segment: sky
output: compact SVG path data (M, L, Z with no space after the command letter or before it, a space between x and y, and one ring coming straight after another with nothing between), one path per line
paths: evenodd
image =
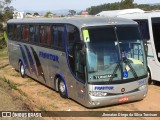
M12 6L18 10L21 11L29 10L34 11L52 10L71 9L76 10L84 10L89 7L102 4L106 3L110 3L119 2L122 0L13 0L11 4L11 6ZM156 3L160 3L160 0L134 0L134 3L143 4L149 3L153 4Z

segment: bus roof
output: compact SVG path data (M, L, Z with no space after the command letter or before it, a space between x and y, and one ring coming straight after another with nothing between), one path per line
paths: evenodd
M59 24L61 23L72 24L80 28L88 26L96 26L113 25L120 25L133 24L137 24L137 23L131 20L121 18L105 17L88 16L86 17L72 17L56 18L33 18L17 19L12 19L7 22L8 24L13 23L21 23L19 24L24 23L59 23Z
M129 9L115 10L107 11L103 11L95 15L96 16L106 16L115 17L119 15L129 14L138 13L142 13L146 12L138 8L132 8L134 9Z
M96 16L101 16L116 17L126 18L133 19L148 19L150 17L160 17L160 11L144 11L138 8L132 8L134 9L129 9L115 10L107 11L103 11L97 14Z
M148 11L150 12L140 13L128 14L120 15L116 16L119 17L124 18L135 19L147 19L153 17L160 17L160 12L152 11Z

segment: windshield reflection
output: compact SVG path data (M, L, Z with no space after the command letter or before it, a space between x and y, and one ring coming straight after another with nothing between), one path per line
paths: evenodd
M137 25L133 27L116 27L116 32L114 27L93 28L88 29L89 37L89 41L85 44L87 44L87 52L86 50L87 60L88 80L90 82L95 82L112 81L116 81L124 79L128 79L137 78L143 76L145 76L147 73L145 57L144 49L142 39L141 41ZM117 36L119 38L116 38L116 34Z

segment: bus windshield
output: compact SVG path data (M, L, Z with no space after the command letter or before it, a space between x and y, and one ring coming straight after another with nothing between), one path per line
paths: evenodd
M137 26L120 26L114 27L109 26L111 27L100 27L88 28L84 30L83 29L84 42L85 42L87 46L86 55L87 60L88 82L110 82L114 81L127 80L139 78L147 75L147 70L145 56L143 43Z

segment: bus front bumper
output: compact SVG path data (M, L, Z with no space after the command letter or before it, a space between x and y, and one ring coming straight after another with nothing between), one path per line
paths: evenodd
M148 89L148 87L143 90L140 90L135 92L120 94L121 95L116 95L101 97L97 97L89 95L88 98L89 96L89 102L88 100L87 105L84 106L87 106L89 108L99 107L112 105L116 104L120 104L130 102L144 99L146 97Z

